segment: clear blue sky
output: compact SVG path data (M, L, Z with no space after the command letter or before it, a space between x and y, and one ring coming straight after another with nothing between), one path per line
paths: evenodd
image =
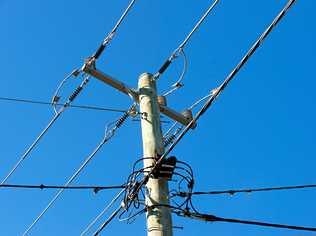
M186 136L173 152L180 159L189 163L195 171L196 190L221 190L233 188L307 184L316 182L315 135L316 129L314 61L316 36L314 11L316 3L311 1L298 1L286 17L216 102L212 108L200 121L197 128ZM56 87L65 74L82 64L84 59L92 54L128 3L128 0L112 1L44 1L0 0L0 51L1 79L0 96L24 98L49 101ZM231 70L258 36L272 20L286 2L270 0L260 1L244 0L240 1L222 1L191 40L186 49L189 65L184 88L170 96L169 105L178 110L183 110L220 83ZM211 1L167 1L139 0L110 45L98 62L98 68L124 81L132 87L137 87L137 78L143 71L155 72L191 29ZM120 114L69 109L48 133L37 148L7 183L36 184L63 184L102 138L105 125L117 118ZM310 226L316 226L315 189L283 192L244 194L233 196L211 196L195 197L194 201L200 211L226 217ZM0 176L4 176L53 115L51 107L35 105L15 104L1 101L1 123ZM133 162L142 155L141 146L140 126L138 122L129 121L101 151L85 170L75 183L109 185L123 183L130 172ZM90 192L68 191L32 230L31 235L77 235L117 191L100 192L97 196ZM21 234L48 202L55 192L50 190L0 190L0 234L9 236ZM175 226L183 226L185 230L175 230L174 235L214 235L221 236L240 235L244 236L313 235L309 233L221 223L207 223L186 219L173 217ZM75 103L125 109L132 103L129 99L93 78ZM106 230L104 235L145 235L145 218L143 214L131 225L114 220ZM159 91L164 91L174 82L181 70L182 62L179 58L158 82ZM74 81L63 91L68 94L78 82Z

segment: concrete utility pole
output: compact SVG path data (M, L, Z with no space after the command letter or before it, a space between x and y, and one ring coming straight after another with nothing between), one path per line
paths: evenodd
M122 82L104 73L96 68L93 61L84 65L83 70L86 74L87 73L126 95L133 98L136 103L139 103L142 116L141 122L143 146L143 157L148 159L144 159L144 167L150 167L145 170L149 171L155 162L154 158L157 158L164 153L164 147L160 119L160 112L171 119L185 126L191 122L192 118L192 114L186 111L182 113L177 112L168 106L162 97L157 97L156 83L153 79L153 75L146 73L142 74L139 78L138 91L131 88ZM147 224L148 236L172 236L172 228L171 209L165 206L169 206L169 197L168 180L163 178L149 178L149 179L146 185L147 190L146 199L146 206L149 207L147 213ZM159 103L158 102L158 98L162 98ZM162 205L150 208L154 205Z
M142 114L141 124L143 145L143 157L147 157L156 158L164 153L163 137L162 135L160 119L160 110L157 98L156 85L152 75L144 72L139 78L138 89L139 87L139 99L140 111ZM149 208L147 214L147 228L148 236L172 236L172 225L171 212L169 208L160 206L152 208L154 209ZM146 185L147 190L146 199L146 205L150 207L150 206L159 204L164 205L169 205L169 192L167 179L158 179L150 178ZM153 166L155 159L144 159L144 168Z

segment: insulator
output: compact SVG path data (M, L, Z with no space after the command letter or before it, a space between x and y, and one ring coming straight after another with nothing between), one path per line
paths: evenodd
M166 147L172 143L173 143L176 137L176 135L172 134L170 136L166 138L164 142L164 146Z
M80 86L76 88L74 92L73 92L69 98L70 103L71 102L76 98L83 88L84 87Z
M127 112L125 112L123 116L117 120L116 124L114 125L118 128L120 128L122 125L126 120L129 116L129 113Z

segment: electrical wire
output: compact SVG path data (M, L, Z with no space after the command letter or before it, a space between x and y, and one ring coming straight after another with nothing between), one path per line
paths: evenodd
M113 220L116 215L118 215L118 213L122 210L122 206L119 206L108 218L105 222L101 224L101 225L93 235L94 236L95 236L99 235L106 226Z
M42 185L44 184L38 185L30 185L12 184L2 184L4 185L0 185L0 188L8 188L21 189L19 188L26 189L42 189L40 190L47 189L60 189L79 190L92 190L96 193L102 190L116 189L125 188L125 186L124 185L106 186L68 186L50 185Z
M257 188L239 189L235 189L219 191L207 191L203 192L199 191L195 191L189 194L194 195L209 195L228 194L233 195L237 193L243 193L262 192L274 191L289 190L293 190L311 188L316 188L316 185L314 184L310 185L306 185L290 186L275 187L265 188ZM188 194L184 192L180 192L176 195L181 196L185 196Z
M48 130L55 122L58 118L66 109L82 90L84 85L89 81L89 76L87 75L84 80L82 84L78 87L76 89L70 97L69 97L67 102L57 111L55 109L55 114L51 121L48 124L40 134L31 145L21 157L18 161L3 180L2 180L0 184L4 184L7 180L16 170L21 164L22 162L29 154L34 148L43 136ZM134 4L136 0L132 0L115 25L112 30L104 40L103 42L95 53L92 57L92 59L96 60L101 54L104 50L106 46L112 39L118 28L130 10ZM75 74L80 73L81 73L81 69L80 72L77 70L75 70L68 75L62 81L58 87L53 98L53 103L57 96L58 92L63 85L67 80L67 79Z
M112 213L93 235L99 235L102 231L114 218L117 215L123 210L125 210L120 214L119 219L121 221L125 221L130 224L137 216L144 212L149 208L157 207L158 205L149 206L136 212L137 213L130 212L127 217L121 218L123 214L128 213L130 205L123 201L119 207ZM133 190L138 183L136 179L140 172L144 174L149 172L148 170L154 166L149 166L136 171L136 165L142 161L146 159L155 159L151 157L145 157L139 159L134 163L133 168L133 172L128 178L125 190L122 190L122 192ZM187 181L189 188L193 187L192 180L193 182L193 175L192 168L184 162L178 161L175 163L178 163L186 167L186 168L179 166L175 166L175 169L182 171L190 175L190 179L183 174L179 172L173 172L173 176L178 176L184 179L184 181ZM137 210L140 206L145 205L144 200L137 199L137 205L134 201L134 206ZM103 214L103 210L93 222L94 224ZM180 206L186 205L187 201L188 200L185 200ZM110 205L111 204L117 199L113 199ZM110 207L106 207L107 210ZM175 209L180 209L179 207ZM143 196L144 198L144 193ZM163 206L165 205L160 205Z
M85 229L81 232L80 236L82 236L88 233L88 232L93 226L108 210L118 199L124 192L125 191L127 190L125 188L121 190L110 202L101 212L97 215Z
M101 141L93 151L84 161L81 165L75 172L68 180L65 184L64 186L66 187L70 185L81 172L93 158L97 153L103 146L108 141L114 136L116 130L122 126L122 125L129 116L129 112L126 112L123 116L116 121L114 127L109 130L108 131L108 127L105 132L105 135ZM51 207L63 192L66 189L60 189L43 210L25 231L22 235L27 235L27 234ZM134 109L135 105L134 105L128 110Z
M209 94L199 99L191 105L188 109L188 110L192 110L191 111L202 102L209 98L209 97L213 95L211 94Z
M279 224L262 222L256 221L242 220L238 219L234 219L218 217L213 215L196 213L190 212L181 212L181 211L176 214L184 217L188 217L205 221L214 222L223 222L234 223L252 225L268 227L279 228L294 230L307 231L309 231L316 232L316 228L310 227L298 226Z
M177 90L183 87L185 85L181 83L184 78L185 75L187 71L188 65L188 60L186 55L183 49L180 52L183 58L183 68L179 78L171 87L173 87L170 90L162 94L165 96L165 97L171 94Z
M269 26L261 35L258 39L249 50L246 54L237 65L226 78L222 84L217 88L213 90L212 91L212 95L201 110L200 115L201 115L211 106L213 102L220 94L226 87L245 64L253 54L260 46L269 34L277 24L283 18L286 13L295 2L297 0L289 0L285 6Z
M224 81L221 86L214 91L212 96L208 99L204 105L198 112L190 122L183 130L174 141L171 145L165 152L156 162L156 164L149 173L149 174L145 176L135 190L134 193L129 196L131 200L135 199L138 192L143 186L147 183L150 176L161 163L164 158L169 155L169 154L175 147L179 142L191 128L191 127L195 125L197 121L205 112L212 104L215 99L219 94L227 85L234 77L255 51L261 45L263 41L272 30L282 18L296 0L290 0L280 12L277 16L273 21L254 44L251 48Z
M179 46L174 51L171 55L165 62L154 76L155 79L157 80L166 70L170 65L174 59L178 57L183 51L184 48L192 36L197 30L206 18L217 4L219 1L220 0L215 0L209 7L190 32Z
M128 6L123 13L111 31L105 38L99 47L96 51L91 58L94 60L97 60L100 56L106 47L110 42L113 38L118 28L121 24L122 22L130 11L134 4L135 4L136 0L131 0Z
M0 184L4 184L8 179L16 170L28 156L38 143L44 135L55 122L60 116L68 107L73 100L77 97L89 80L89 76L86 76L83 81L74 91L69 97L67 101L59 110L53 117L49 123L47 125L28 148L25 153L24 153L6 176L1 182Z
M5 101L16 102L33 104L46 105L50 105L63 106L63 104L61 103L57 103L47 102L29 99L24 99L8 97L0 97L0 100ZM126 112L126 110L111 108L99 107L95 106L83 105L68 105L68 107L75 108L90 110L102 111L115 112L122 113Z
M74 70L61 81L56 90L52 98L52 101L51 101L55 114L57 114L58 113L57 108L57 104L55 104L59 101L60 97L58 96L59 92L64 85L68 79L74 76L78 76L81 72L80 70L76 69Z

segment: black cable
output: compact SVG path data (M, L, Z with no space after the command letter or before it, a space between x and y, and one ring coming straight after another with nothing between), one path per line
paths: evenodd
M184 129L177 138L165 152L157 161L156 164L150 172L144 178L140 183L136 191L137 192L147 183L149 178L165 157L168 155L191 128L212 104L215 99L219 94L227 85L234 77L241 68L248 60L250 57L261 44L266 37L281 19L296 0L290 0L281 11L273 21L272 23L264 32L254 44L251 48L224 81L223 83L216 91L207 101L202 108L191 121ZM128 198L132 200L137 196L133 194Z
M109 217L103 224L102 222L102 224L93 235L94 236L95 236L99 235L102 231L114 218L121 210L122 208L120 205Z
M177 214L180 216L188 217L202 220L210 222L224 222L233 223L244 224L260 226L278 228L289 229L294 230L307 231L311 231L316 232L316 228L312 227L297 226L280 224L271 223L255 221L244 220L227 218L218 217L213 215L196 213L186 212L178 212Z
M296 186L286 186L278 187L262 188L258 188L242 189L238 189L232 190L234 189L229 190L215 191L206 191L204 192L200 191L196 191L189 194L193 195L209 195L226 194L230 194L232 195L238 193L244 193L261 192L274 191L289 190L293 190L309 188L316 188L316 185L300 185ZM176 195L185 197L188 193L184 192L180 192Z
M48 105L53 105L62 106L65 104L57 103L47 102L35 100L27 99L23 99L7 97L0 97L0 100L5 101L16 102L33 104ZM117 112L123 113L125 110L110 108L99 107L95 106L83 105L68 105L68 107L83 109L92 110L102 111Z
M93 192L98 192L102 190L117 189L122 189L126 187L127 186L122 185L106 186L68 186L50 185L42 185L44 184L38 185L30 185L12 184L2 184L1 186L0 184L0 188L14 188L33 189L62 189L81 190L89 190L91 189L95 191Z
M207 101L199 113L198 116L202 115L212 104L213 102L220 94L226 87L245 64L254 53L260 46L269 34L285 15L286 13L295 2L297 0L289 0L285 6L273 21L268 27L261 35L258 39L248 51L246 54L237 65L226 78L222 84L216 89L215 89L213 94L212 95Z

